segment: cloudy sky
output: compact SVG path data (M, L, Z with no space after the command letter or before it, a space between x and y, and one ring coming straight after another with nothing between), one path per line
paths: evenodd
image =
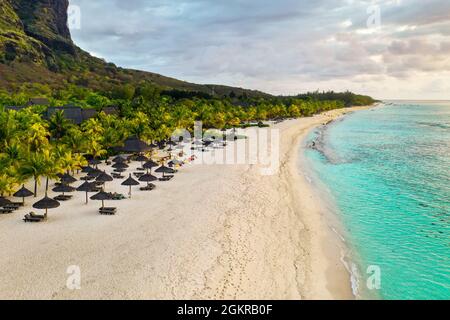
M383 99L450 99L450 0L313 0L94 0L69 0L73 7L69 11L72 34L75 42L89 52L121 66L150 71L192 82L223 84L261 90L275 94L291 94L313 90L350 90ZM77 7L82 14L77 24Z

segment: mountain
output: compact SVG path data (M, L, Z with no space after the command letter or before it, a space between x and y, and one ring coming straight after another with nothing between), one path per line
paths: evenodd
M74 84L102 91L109 90L116 86L139 83L145 81L153 84L165 90L175 90L204 93L219 96L230 95L256 97L269 97L270 95L257 91L218 85L202 85L190 83L153 73L121 68L113 64L92 56L87 52L78 47L73 43L67 23L68 0L0 0L0 88L12 90L26 83L35 82L49 85L54 88L58 88L68 84Z

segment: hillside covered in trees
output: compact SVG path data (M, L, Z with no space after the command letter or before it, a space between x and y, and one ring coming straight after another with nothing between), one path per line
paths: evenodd
M262 92L217 85L197 85L147 72L124 69L94 57L76 46L72 41L67 26L67 0L0 0L0 195L11 193L19 184L32 178L36 181L41 177L54 178L59 173L78 169L87 164L86 158L104 158L115 153L115 147L121 146L128 137L134 136L147 142L165 142L177 128L192 130L195 121L202 121L204 128L224 129L241 126L245 122L308 116L324 111L354 105L367 105L375 102L372 98L351 93L317 92L287 97L276 97ZM47 107L62 106L95 110L97 115L79 124L72 123L61 110L50 117L44 117ZM28 103L34 98L45 98L45 105L33 105ZM110 115L101 111L112 106L117 112ZM9 108L30 105L26 108Z

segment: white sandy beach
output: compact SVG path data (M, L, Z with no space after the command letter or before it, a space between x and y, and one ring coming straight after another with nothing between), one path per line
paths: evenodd
M286 121L274 126L281 131L280 171L272 176L261 176L259 165L185 165L171 182L156 182L157 188L150 192L142 192L134 187L132 199L105 203L118 208L117 216L102 216L96 213L101 203L94 201L84 205L85 193L74 193L74 199L49 212L49 221L36 224L23 223L22 217L31 210L30 205L10 215L0 215L0 299L343 299L352 298L349 275L341 261L341 242L331 228L318 194L299 170L299 144L314 127L358 108L331 111L314 117ZM69 290L66 286L68 266L79 265L81 272L81 290ZM121 179L107 184L107 190L127 194L127 187L120 186ZM44 194L41 185L39 199ZM36 200L28 198L27 205Z

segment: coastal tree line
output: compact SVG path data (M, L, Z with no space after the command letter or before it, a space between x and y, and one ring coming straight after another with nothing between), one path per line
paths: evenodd
M188 95L175 91L163 91L153 85L145 84L138 86L122 86L114 88L107 92L95 92L84 87L70 86L64 89L54 90L45 85L33 84L23 86L15 92L0 91L0 195L10 195L21 184L31 179L35 181L35 194L41 178L54 179L60 173L77 170L87 165L86 156L104 158L114 153L115 147L121 146L128 137L135 136L144 141L156 142L168 139L177 128L193 130L194 121L202 121L204 129L211 128L221 129L237 127L248 121L260 121L308 116L325 111L345 107L350 101L334 98L333 94L328 93L327 99L321 99L319 92L309 96L287 97L252 98L243 96L214 97L200 93L192 93ZM80 125L75 125L64 116L63 112L57 112L48 119L44 119L42 115L48 106L31 106L20 111L6 110L5 106L24 106L32 97L44 97L48 99L51 106L72 105L95 109L99 111L108 106L116 106L121 111L116 115L107 115L101 111L96 117L85 121ZM369 104L373 102L370 98L351 94L360 104Z

